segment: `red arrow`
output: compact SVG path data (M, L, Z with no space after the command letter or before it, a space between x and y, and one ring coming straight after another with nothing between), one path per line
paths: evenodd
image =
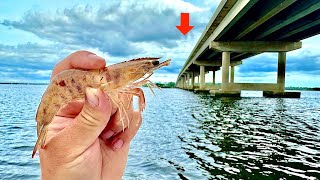
M185 35L195 26L190 26L189 23L189 13L181 13L180 26L176 26L180 31L180 32Z

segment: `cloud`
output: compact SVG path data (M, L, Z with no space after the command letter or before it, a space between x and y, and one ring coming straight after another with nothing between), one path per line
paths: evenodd
M277 68L278 64L277 55L276 53L271 54L271 56L269 52L269 54L261 54L243 61L243 64L239 66L239 72L242 77L255 76L264 76L264 75L260 73L277 72ZM316 74L314 75L320 74L320 60L319 55L312 53L308 52L308 50L302 50L301 52L300 50L300 55L294 56L290 55L290 51L287 56L286 67L286 72L289 73L295 73Z
M9 45L0 45L0 82L31 82L35 81L48 82L52 70L56 63L72 51L71 48L66 50L63 46L55 44L49 45L41 45L34 43L27 43L25 44L20 44L15 46Z
M171 48L177 46L182 37L175 27L180 21L180 13L182 9L192 12L197 16L202 13L202 9L184 1L159 0L157 1L114 1L106 6L95 7L88 5L78 5L51 13L35 11L31 10L25 13L24 17L19 21L13 21L6 19L0 24L29 32L30 32L41 38L57 43L68 45L80 46L86 48L96 48L113 56L123 56L134 55L147 52L142 47L136 44L143 42L154 43L161 47ZM193 25L196 26L195 32L206 25L198 18L193 20Z
M108 2L100 1L85 1L86 4L75 5L74 2L69 1L65 5L63 1L59 6L50 7L46 4L39 4L37 9L30 3L29 11L23 12L27 8L15 13L15 17L1 16L0 21L0 31L4 31L0 36L0 82L8 81L29 82L40 81L48 82L52 68L59 61L74 51L83 49L91 51L105 58L108 65L133 58L149 56L160 57L173 60L171 66L162 68L155 72L151 79L155 81L175 81L177 76L197 41L220 1L216 0L201 1L189 0L154 0L140 1L128 0L124 1L114 0L108 0ZM319 47L320 35L303 41L303 48L287 54L287 83L295 82L299 83L302 77L311 84L320 83L312 77L319 77L320 72ZM250 81L255 82L276 82L277 58L277 53L265 53L245 60L237 69L235 79L244 82ZM190 24L196 27L186 36L181 35L175 26L180 24L180 12L190 12ZM218 72L217 78L221 79Z

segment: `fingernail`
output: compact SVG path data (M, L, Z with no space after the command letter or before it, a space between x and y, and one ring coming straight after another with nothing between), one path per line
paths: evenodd
M114 134L114 132L110 130L108 130L105 134L105 138L106 140L113 136Z
M90 54L89 53L88 58L93 59L105 59L101 57L96 55L97 54Z
M116 140L113 144L113 148L116 150L122 147L123 143L123 140L121 139Z
M89 104L94 107L98 106L99 102L99 99L97 95L97 89L90 88L86 88L86 98Z

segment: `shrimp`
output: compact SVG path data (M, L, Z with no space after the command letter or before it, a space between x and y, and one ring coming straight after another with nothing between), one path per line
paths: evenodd
M91 70L89 71L73 69L64 71L56 75L51 81L43 95L36 114L37 128L37 134L38 138L34 147L32 158L33 158L36 152L40 147L44 148L46 141L47 129L53 118L60 109L72 101L85 98L85 91L86 87L97 88L101 88L110 98L118 108L120 113L120 119L122 122L123 117L128 120L129 119L126 113L126 109L118 98L118 93L125 93L131 96L133 95L138 96L139 110L141 113L145 107L145 98L142 89L137 87L150 82L147 78L151 76L154 71L164 66L168 66L171 60L167 60L161 63L159 61L160 58L147 57L149 58L140 58L122 62L117 64L111 65L99 70Z

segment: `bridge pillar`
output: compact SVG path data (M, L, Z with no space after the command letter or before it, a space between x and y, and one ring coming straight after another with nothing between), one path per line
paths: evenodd
M204 90L205 88L205 66L200 66L200 90Z
M301 92L285 92L285 80L286 62L286 52L278 52L278 61L277 80L277 89L276 89L273 91L263 91L263 96L267 97L286 98L300 98L301 94Z
M230 69L231 73L230 71L230 83L234 83L234 66L231 66Z
M187 89L188 87L187 81L188 83L187 78L187 74L185 77L185 88L183 89Z
M221 90L211 90L210 93L215 96L218 97L240 97L240 91L238 90L230 89L229 75L230 63L230 52L226 51L223 51L222 54L222 79ZM234 80L234 69L232 65L231 72L231 76L230 78L233 83Z
M190 73L187 73L187 87L185 88L189 89L190 87Z
M286 52L279 52L278 55L278 64L277 79L277 83L279 87L279 92L284 92L285 88L285 79L286 63Z
M187 88L186 87L186 76L184 76L183 79L183 89Z
M212 84L215 85L215 70L211 71L213 72L213 77L212 75L213 81L212 79Z
M191 75L191 89L194 89L194 83L195 77L194 76L194 72L192 72Z
M227 86L229 82L229 74L230 58L230 52L222 52L222 79L221 90L224 91L228 91Z

